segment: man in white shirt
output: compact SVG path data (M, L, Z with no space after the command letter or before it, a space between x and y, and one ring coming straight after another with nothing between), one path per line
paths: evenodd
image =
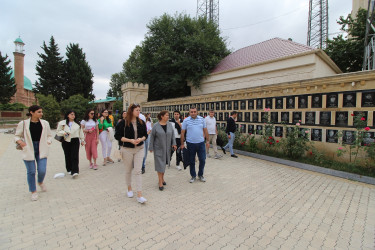
M218 131L217 133L216 119L214 116L214 111L212 110L209 111L209 116L206 117L205 120L209 136L209 142L211 142L213 146L213 149L215 154L214 158L217 159L223 156L221 155L219 155L217 149L216 140L217 142L217 137ZM209 147L207 147L207 157L209 158L211 157L209 153Z

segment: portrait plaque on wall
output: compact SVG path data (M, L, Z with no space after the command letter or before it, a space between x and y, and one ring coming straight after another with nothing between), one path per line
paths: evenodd
M349 144L349 145L353 144L355 140L355 136L354 131L343 131L343 144Z
M289 112L281 112L281 122L288 124L289 124Z
M293 123L301 123L302 116L302 112L293 112Z
M232 101L227 101L227 108L228 110L232 110Z
M272 108L272 98L266 98L265 104L265 108L273 109Z
M218 113L216 112L214 112L214 116L217 121L218 119Z
M326 133L326 142L331 143L338 143L338 130L327 130Z
M295 98L294 96L290 96L288 97L287 98L287 109L294 109L295 107Z
M343 96L343 107L356 107L356 93L354 92L350 92L348 93L344 93Z
M309 134L305 132L309 130L306 128L299 128L299 132L300 132L298 136L299 138L303 137L307 139L308 139Z
M337 108L338 106L338 94L336 93L329 93L331 94L327 94L326 107L329 108Z
M311 134L311 140L314 141L322 141L322 129L312 129Z
M248 133L250 134L254 134L254 125L249 124L248 127Z
M263 126L261 125L257 125L256 128L256 134L261 135L263 134Z
M245 110L246 108L246 100L241 100L240 103L240 108L241 110Z
M200 104L195 104L195 106L197 110L197 111L201 111L200 106Z
M283 137L283 127L279 126L275 126L275 136L278 137Z
M222 101L224 102L221 102L221 110L226 110L226 102Z
M204 117L204 114L201 112L198 114L202 117Z
M210 108L213 110L215 110L215 103L211 102L213 103L210 103Z
M278 120L278 112L271 112L270 119L272 123L279 123Z
M210 104L208 103L206 103L206 110L209 111L210 109Z
M201 105L201 110L204 111L205 111L205 104L203 102Z
M226 127L226 123L221 123L221 128L225 129Z
M243 120L243 113L242 112L238 112L237 115L237 120L238 122L242 122Z
M189 109L189 105L184 105L184 111L188 111Z
M245 124L241 124L240 127L240 132L242 133L246 133L246 125Z
M238 110L238 101L233 101L233 108L234 110Z
M248 99L248 108L249 110L253 110L254 108L254 99L250 99L249 101Z
M365 132L363 136L362 146L367 146L374 143L375 141L374 137L375 135L374 136L375 133L373 132Z
M222 121L223 121L223 113L221 111L219 114L219 119L217 120Z
M340 127L347 127L348 125L348 112L336 112L336 121L335 126Z
M208 113L207 115L207 112L204 112L204 117L207 117Z
M362 103L361 101L362 105L360 106L365 107L375 107L375 91L373 92L363 92L362 95Z
M263 99L256 99L256 108L259 109L263 109Z
M326 126L330 126L331 124L331 112L329 111L325 111L327 112L320 112L320 125Z
M306 95L302 95L304 96L298 96L298 108L301 109L308 108L308 96Z
M252 120L252 122L254 122L258 123L259 121L259 113L257 112L253 112L252 115L253 115Z
M286 132L286 136L290 135L289 134L294 132L294 128L292 127L287 127Z
M315 122L316 112L306 112L305 115L306 115L305 120L305 124L309 125L313 125L317 124Z
M245 112L245 122L250 122L250 112Z
M322 108L322 95L320 94L316 94L312 95L312 108Z
M220 110L220 103L218 102L215 103L216 109L216 110Z
M227 112L225 112L224 115L224 120L227 121L229 117L229 113Z
M276 98L276 104L275 105L276 109L283 109L283 98Z
M261 122L263 123L267 123L268 121L268 116L267 112L261 112Z
M239 131L239 124L237 123L235 124L236 128L236 131Z

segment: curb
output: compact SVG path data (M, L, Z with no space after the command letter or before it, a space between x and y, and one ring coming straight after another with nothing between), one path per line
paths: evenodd
M234 152L241 155L249 156L255 158L273 162L293 167L297 168L311 171L329 175L349 180L356 181L368 184L375 185L375 178L341 171L317 166L288 160L278 158L259 154L233 149Z

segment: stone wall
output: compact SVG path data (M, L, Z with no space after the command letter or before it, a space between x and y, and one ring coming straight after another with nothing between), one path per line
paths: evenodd
M222 92L203 95L142 103L142 112L149 113L155 118L158 112L162 110L179 110L184 116L188 115L189 108L194 105L201 116L206 116L209 110L214 109L219 127L225 128L226 120L231 111L235 110L239 112L237 124L240 131L244 133L260 134L264 126L262 118L265 114L264 108L269 108L271 117L275 124L275 137L285 137L284 124L291 125L301 121L301 128L306 128L311 130L310 140L314 141L316 147L332 155L337 151L339 141L335 137L338 131L344 131L344 143L350 143L352 139L352 131L354 131L352 113L362 112L367 120L367 125L372 128L369 132L369 141L374 141L375 126L374 122L375 114L375 71L365 71L299 81Z

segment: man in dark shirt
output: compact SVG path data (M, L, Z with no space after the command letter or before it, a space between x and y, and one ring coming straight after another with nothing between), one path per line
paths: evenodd
M226 152L225 150L229 147L231 155L231 157L237 158L238 156L235 155L233 151L233 145L235 138L236 125L237 111L233 111L232 110L231 115L227 120L226 132L228 136L228 144L223 147L223 153L226 154Z

